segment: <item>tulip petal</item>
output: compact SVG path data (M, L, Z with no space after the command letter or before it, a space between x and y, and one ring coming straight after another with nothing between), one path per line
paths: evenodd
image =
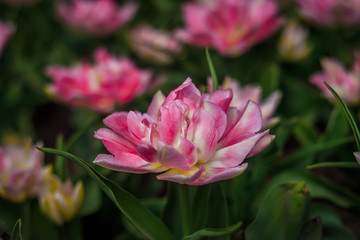
M214 153L216 149L216 145L217 141L216 137L216 126L214 118L210 115L207 111L200 108L195 112L192 120L189 126L187 134L187 138L192 142L193 142L198 152L199 161L203 161L204 162L208 160Z
M105 154L99 154L94 161L94 163L100 165L104 167L112 170L133 173L159 172L166 170L166 168L161 168L160 164L150 164L137 155L129 153L122 153L114 157L114 156L111 155Z
M230 168L218 168L206 169L206 171L198 178L194 181L186 184L193 185L201 185L208 184L214 182L233 178L240 175L241 174L245 171L248 165L247 163L244 163L239 166L234 167Z
M128 131L127 118L128 113L126 112L117 112L110 115L103 120L104 124L116 132L121 134L130 136L131 135L128 135Z
M189 161L186 157L186 156L182 154L173 147L168 145L163 145L165 144L161 143L158 152L158 158L160 163L164 166L168 168L175 168L179 169L183 171L189 171L190 169L190 165Z
M251 151L247 156L247 158L251 157L259 153L268 147L274 139L275 137L274 135L266 134L264 136L260 138Z
M150 105L147 111L147 114L152 117L152 118L157 119L159 110L161 105L162 105L165 100L165 97L161 91L158 91L154 96Z
M157 176L157 179L162 180L170 181L175 182L182 184L187 184L192 182L199 178L204 171L204 168L201 166L200 168L195 166L193 166L190 171L182 171L179 169L171 169Z
M101 140L108 151L114 155L117 155L122 153L123 152L136 153L136 146L133 142L109 129L105 128L98 129L95 133L94 137Z
M262 124L262 116L260 107L256 103L249 101L236 125L228 132L228 134L223 136L218 145L216 149L220 149L237 143L247 138L252 137L256 133L261 130Z
M217 150L213 158L206 163L206 167L217 168L229 168L234 167L242 163L243 161L250 153L261 138L268 134L268 130L263 132L255 135L251 137L237 143L221 149Z

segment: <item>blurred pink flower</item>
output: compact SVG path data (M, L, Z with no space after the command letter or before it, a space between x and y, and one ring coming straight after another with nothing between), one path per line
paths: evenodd
M43 165L43 154L34 147L32 147L29 141L25 146L12 144L5 145L0 148L0 196L4 197L4 198L14 202L23 202L26 198L36 196L39 190L47 170Z
M266 129L278 123L280 118L276 117L272 117L282 97L282 93L279 91L274 92L263 101L262 100L262 88L258 85L249 85L242 87L239 82L235 79L230 78L226 77L221 87L223 89L232 89L233 97L229 107L236 107L239 111L243 111L247 104L249 100L250 100L260 105L261 111L262 111L263 123L262 129ZM211 77L208 81L208 91L212 93L213 85Z
M13 24L9 23L5 23L0 21L0 56L5 46L9 40L12 35L13 35L15 30L15 26Z
M39 1L40 0L0 0L0 3L4 3L8 5L17 6L23 6L32 4Z
M337 60L329 58L325 58L320 62L323 68L323 72L319 72L314 74L310 77L310 82L319 88L327 98L333 100L335 99L324 83L324 81L328 83L339 95L346 103L351 105L359 102L360 98L360 76L356 72L356 62L353 71L347 72L341 64Z
M95 138L100 139L111 154L99 154L94 162L107 168L114 170L135 173L144 173L148 172L161 173L156 177L160 180L166 180L191 185L201 185L232 178L241 174L247 167L247 163L243 163L244 159L257 154L268 146L275 137L268 133L269 130L261 132L262 124L261 109L255 102L249 101L241 112L236 107L229 107L232 97L232 89L221 89L209 94L202 94L188 78L183 84L174 90L166 98L160 91L155 95L146 114L132 111L114 113L106 118L104 122L110 129L102 128L95 132Z
M173 55L179 54L182 50L182 44L173 36L169 33L161 30L155 29L150 26L146 25L141 25L133 29L130 33L130 37L131 45L134 50L141 57L146 60L158 63L159 64L171 64L173 61Z
M325 27L348 26L354 25L360 23L360 0L297 0L298 5L300 14L306 19L314 23Z
M277 30L283 22L283 19L277 16L277 5L275 1L269 0L214 0L210 1L198 1L194 3L185 3L183 10L183 14L186 27L177 31L177 37L188 43L201 47L209 47L217 49L222 54L231 56L241 54L245 52L255 44L265 39Z
M142 94L148 86L152 75L151 72L137 68L129 58L111 56L105 49L101 48L94 53L95 63L93 65L86 62L80 63L71 68L60 66L56 66L52 65L46 68L46 72L53 82L47 89L50 94L73 106L79 106L91 108L98 111L105 112L111 111L114 107L115 103L122 104L127 103L132 100L135 96Z
M92 35L108 35L114 32L131 19L137 10L137 4L130 2L120 7L115 0L72 0L68 1L62 1L58 3L57 8L58 15L67 25L81 32Z

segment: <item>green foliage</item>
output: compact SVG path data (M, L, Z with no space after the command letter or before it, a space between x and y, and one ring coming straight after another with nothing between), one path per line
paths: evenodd
M278 240L295 239L302 225L309 198L308 193L305 187L305 182L301 182L299 183L288 183L275 186L266 196L261 203L257 216L253 222L247 227L245 234L247 240L266 239L273 240Z
M136 225L138 229L151 239L173 239L173 237L165 225L153 214L137 200L134 196L127 192L116 184L103 176L87 163L81 159L69 153L61 151L55 149L43 148L39 148L39 150L50 153L58 155L73 161L80 165L98 184L99 186L122 212L124 214Z

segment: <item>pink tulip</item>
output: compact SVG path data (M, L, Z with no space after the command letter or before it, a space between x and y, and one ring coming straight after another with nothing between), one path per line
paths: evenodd
M5 145L0 148L0 196L14 202L23 202L26 198L35 196L39 190L47 169L43 167L43 154L34 147L33 148L29 141L25 146L17 145Z
M115 0L95 0L91 1L87 0L71 0L69 1L61 1L57 6L57 12L60 17L67 25L80 31L92 35L108 35L114 32L131 19L137 10L137 5L131 2L128 3L121 7L119 7Z
M179 54L182 50L182 44L173 36L169 33L164 31L155 29L150 26L146 25L141 25L131 31L130 35L131 45L134 50L141 57L146 60L158 63L159 64L169 64L173 62L173 55Z
M232 89L233 95L232 100L230 104L231 107L236 107L239 111L243 111L247 104L249 100L250 100L260 105L261 111L262 111L263 123L262 129L266 129L278 123L279 118L275 117L272 117L281 99L282 95L281 91L275 91L262 102L262 88L258 85L249 85L242 87L237 80L227 77L225 79L221 88L226 89ZM213 88L212 83L212 79L209 79L208 84L208 89L211 93Z
M9 40L10 38L13 34L15 30L15 26L13 24L9 23L5 23L0 21L0 56L2 52L2 51Z
M356 63L353 71L347 72L341 64L337 60L328 58L324 58L321 62L323 68L323 72L319 72L314 74L310 77L310 82L319 88L327 98L333 100L335 99L332 93L328 89L324 83L324 81L328 83L339 95L347 104L355 104L359 102L360 98L360 75L356 75Z
M232 97L232 89L221 89L209 94L202 94L188 78L183 84L174 90L166 98L160 91L155 95L146 114L135 111L114 113L103 120L110 129L102 128L95 132L95 138L100 139L111 154L99 154L93 162L109 169L133 173L145 173L149 172L161 173L156 177L160 180L174 181L181 184L196 185L201 185L232 178L239 175L246 169L248 164L242 162L247 158L260 152L270 144L274 137L269 134L269 130L261 132L262 124L262 116L260 107L250 100L241 112L236 107L229 107Z
M114 107L114 103L122 104L130 102L134 97L143 93L148 86L152 75L149 71L139 70L130 59L123 57L118 58L110 55L105 49L100 48L94 53L95 64L86 63L80 63L71 68L59 66L51 66L47 67L46 74L54 81L48 88L49 93L59 99L73 106L78 106L87 107L98 111L105 112L111 111Z
M346 26L350 26L355 25L360 23L360 0L301 0L297 0L299 7L299 11L304 18L316 24L326 27Z
M177 36L185 42L201 47L211 47L217 49L221 54L230 56L242 54L254 45L268 37L278 29L283 22L283 19L277 16L277 5L275 1L269 0L214 0L212 1L198 1L194 3L188 3L184 5L183 12L184 20L186 25L185 29L178 30Z

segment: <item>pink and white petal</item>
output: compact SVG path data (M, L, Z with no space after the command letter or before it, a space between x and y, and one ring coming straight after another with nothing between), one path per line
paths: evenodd
M211 94L209 96L206 100L215 104L221 107L224 112L227 112L233 97L233 91L230 89L221 89L217 90Z
M198 158L196 149L193 143L187 139L181 136L180 137L180 148L182 152L186 157L188 160L190 166L192 166L197 163L197 160Z
M261 105L261 109L264 121L270 118L274 113L282 97L282 93L280 91L276 91L270 95Z
M166 167L167 168L175 168L179 169L183 171L187 171L191 170L189 161L186 156L173 147L168 145L164 145L164 144L160 142L159 145L157 154L158 154L159 163Z
M234 167L242 163L243 161L249 154L261 138L267 134L268 134L268 130L243 140L237 143L224 148L222 148L216 151L212 159L208 161L205 165L205 167L216 168L229 168Z
M220 141L217 148L223 148L237 143L247 138L252 137L256 133L261 130L262 126L262 115L260 107L255 102L249 101L243 112L239 120L235 126L229 131L227 135L223 135L223 137Z
M128 114L127 121L128 129L131 136L135 143L139 144L139 145L145 142L150 142L150 133L151 128L142 123L143 119L141 115L136 113L132 111L131 110Z
M157 176L158 181L159 180L163 180L175 182L182 184L187 184L193 182L200 177L203 172L204 172L204 168L201 166L200 168L198 167L193 166L190 171L182 171L179 169L171 169Z
M187 78L185 82L177 88L171 92L165 100L163 104L163 106L167 106L172 102L177 99L179 99L185 103L192 110L193 110L199 107L201 99L201 93L192 82L190 78Z
M94 137L102 141L105 146L109 152L115 155L121 154L123 152L127 152L135 154L136 152L136 145L135 143L111 130L106 128L102 128L98 130L95 133Z
M104 124L116 132L126 136L130 136L128 132L127 118L128 112L117 112L110 115L103 120Z
M181 133L182 128L182 124L185 123L184 116L184 115L181 108L174 102L173 102L168 105L168 108L164 107L160 107L161 117L160 121L158 123L158 131L160 135L160 140L166 144L169 145L173 145L178 139Z
M274 118L266 119L263 123L262 131L263 130L268 129L276 125L277 125L280 120L280 118L278 117L272 117Z
M148 109L147 114L153 118L153 119L157 119L158 118L158 114L160 107L163 103L165 101L165 97L161 91L158 91L154 96L150 105Z
M239 166L234 167L230 168L220 168L206 169L206 170L199 178L192 182L188 183L188 185L203 185L218 181L230 179L238 176L242 174L246 169L248 165L247 163L244 163Z
M213 118L215 120L215 124L216 136L215 140L217 143L222 136L227 126L227 118L226 114L221 107L211 102L209 102L205 101L203 104L203 109L207 111Z
M205 162L212 157L216 149L217 140L216 139L216 128L215 119L205 110L200 108L194 112L194 115L188 129L187 135L187 139L193 142L198 152L198 157L201 161Z
M124 153L122 154L114 157L114 156L106 154L99 154L94 161L94 163L100 165L104 167L112 170L133 173L139 173L156 172L160 172L165 170L163 169L158 169L154 168L159 164L149 164L140 157L137 155L129 153Z
M261 138L260 138L251 151L247 156L247 158L251 157L259 153L268 147L275 138L275 136L274 135L266 134ZM267 130L266 132L268 132Z
M139 156L146 161L150 163L158 163L157 152L155 148L154 148L150 145L141 145L137 147L136 150Z

